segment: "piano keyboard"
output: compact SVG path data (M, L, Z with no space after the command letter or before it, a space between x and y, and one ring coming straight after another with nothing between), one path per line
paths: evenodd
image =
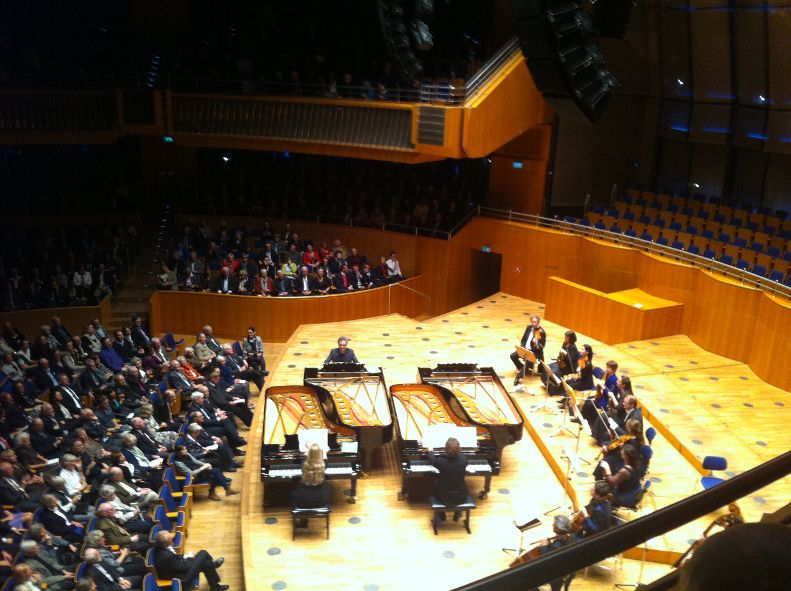
M487 460L470 460L466 468L466 473L471 474L492 474L492 468ZM416 473L438 473L438 470L426 460L409 461L409 471Z

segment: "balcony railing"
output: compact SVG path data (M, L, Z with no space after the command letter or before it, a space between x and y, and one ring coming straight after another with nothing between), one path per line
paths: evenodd
M630 246L649 253L671 258L709 271L716 272L744 285L760 289L772 295L791 299L791 287L769 279L718 261L671 247L633 237L588 226L568 222L564 220L511 211L483 207L479 207L478 214L482 216L519 222L546 228L551 228L571 233L609 241L622 245Z

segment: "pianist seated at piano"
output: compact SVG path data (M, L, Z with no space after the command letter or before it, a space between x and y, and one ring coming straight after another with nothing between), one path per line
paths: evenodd
M434 494L445 506L454 506L464 503L469 495L465 481L465 477L468 460L461 452L460 441L452 436L447 440L444 448L445 454L440 456L432 451L428 452L428 460L438 471ZM454 514L454 520L458 520L461 516L461 512L457 510ZM443 522L446 518L444 512L440 512L438 516Z
M349 339L346 337L342 336L337 339L338 347L332 349L324 362L325 365L329 363L360 363L352 349L348 347Z
M325 478L325 463L323 457L323 452L319 445L314 443L309 446L306 459L302 465L302 476L299 484L292 494L292 505L296 508L313 508L330 507L330 492L329 485Z

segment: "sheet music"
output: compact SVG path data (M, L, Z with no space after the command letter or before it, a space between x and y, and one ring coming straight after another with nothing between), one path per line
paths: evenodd
M358 453L358 442L355 441L351 442L341 442L341 452L344 453L354 454Z
M306 453L309 446L315 443L326 453L329 449L328 440L328 429L324 428L319 429L301 429L297 432L299 443L299 448L301 452Z
M477 432L475 427L462 427L451 424L443 423L428 426L423 433L423 445L432 449L444 447L449 437L454 437L459 440L461 448L477 448Z

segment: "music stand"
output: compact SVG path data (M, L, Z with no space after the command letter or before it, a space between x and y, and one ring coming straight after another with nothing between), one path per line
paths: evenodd
M515 349L517 354L523 363L523 366L518 373L520 381L524 380L528 362L532 363L532 371L534 375L537 373L537 360L534 353L531 350L516 344Z
M524 542L524 533L529 530L539 526L542 522L536 517L534 517L525 521L514 519L511 523L516 527L520 534L518 548L510 548L504 547L501 551L508 553L513 553L515 558L519 558L525 553Z
M536 411L545 408L549 409L554 415L554 411L551 407L549 403L549 398L548 389L545 389L545 394L544 401L539 403L535 405L530 408L531 411ZM546 373L548 380L552 380L559 385L560 380L550 369L544 360L536 360L544 369Z
M555 433L550 436L555 437L564 431L573 437L577 437L577 446L579 446L579 440L582 429L582 425L580 424L577 434L573 433L567 425L570 405L569 404L572 399L574 399L573 391L569 385L567 384L565 380L559 380L563 387L567 397L566 403L563 408L563 420L562 424ZM569 397L568 393L569 391L573 392ZM576 412L576 404L575 402L574 407Z
M581 434L584 429L589 436L593 436L590 427L585 419L580 414L574 389L563 379L562 383L566 397L566 406L565 411L570 412L578 422L578 430L576 435L577 441L575 451L578 456ZM563 429L570 432L570 429L565 426L565 416L564 419L564 426L559 429L558 433ZM591 463L583 458L578 458L587 464Z

